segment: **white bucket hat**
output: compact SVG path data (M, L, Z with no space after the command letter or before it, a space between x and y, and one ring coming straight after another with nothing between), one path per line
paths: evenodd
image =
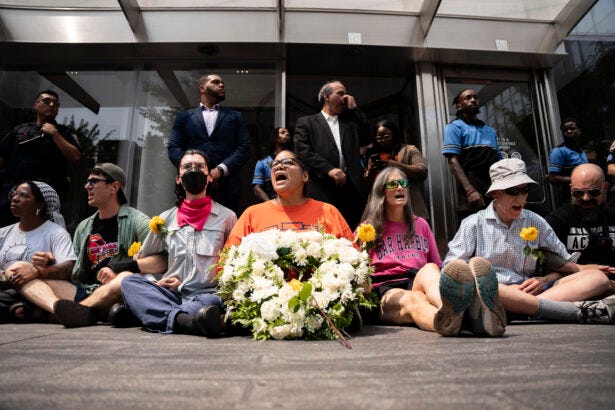
M489 168L489 173L491 180L491 185L486 193L487 195L496 190L503 190L524 184L534 184L538 185L539 184L529 177L526 172L526 167L524 161L514 158L506 158L495 163Z

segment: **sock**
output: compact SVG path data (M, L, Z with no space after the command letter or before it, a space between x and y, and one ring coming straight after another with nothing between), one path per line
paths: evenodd
M174 333L192 334L194 330L192 323L192 317L186 313L181 312L176 315L173 328Z
M563 302L555 301L539 298L539 302L537 315L545 319L554 320L564 322L578 322L578 318L579 308L571 302Z

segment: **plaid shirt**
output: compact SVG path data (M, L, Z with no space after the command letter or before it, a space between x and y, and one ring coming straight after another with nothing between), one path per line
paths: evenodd
M529 256L525 256L523 252L526 242L519 236L521 229L532 226L537 228L538 232L537 240L527 243L532 249L537 248L547 249L566 259L571 258L567 251L545 219L531 211L524 209L519 216L511 223L510 227L503 223L496 213L492 202L487 208L472 215L463 220L458 232L448 245L449 251L443 263L444 266L453 259L461 259L467 261L474 256L480 256L486 258L492 263L500 283L507 284L515 284L523 282L527 277L532 276L536 268L536 261Z

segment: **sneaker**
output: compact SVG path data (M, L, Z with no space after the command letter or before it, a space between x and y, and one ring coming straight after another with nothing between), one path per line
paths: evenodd
M136 327L141 326L141 322L137 318L123 303L115 303L112 307L109 313L108 320L110 324L114 327L119 328L123 328Z
M461 329L464 313L468 308L472 302L474 294L474 278L468 264L462 260L456 259L447 264L442 271L439 284L439 288L442 301L442 306L437 312L434 318L434 327L437 333L443 336L457 336Z
M471 331L478 336L485 336L498 337L504 335L506 323L506 314L504 308L498 303L498 282L497 277L490 263L487 259L480 257L473 257L469 262L469 266L475 281L475 295L473 301L468 310L468 314L471 326Z
M579 323L598 324L615 324L615 295L612 295L601 300L574 302L579 309L578 317Z
M98 319L98 313L95 309L78 303L71 300L60 299L54 303L54 312L59 322L68 328L73 327L80 327L97 325Z
M208 337L219 337L223 332L223 317L220 308L216 305L209 305L207 306L203 306L195 315L192 322L195 329L198 330L201 335Z

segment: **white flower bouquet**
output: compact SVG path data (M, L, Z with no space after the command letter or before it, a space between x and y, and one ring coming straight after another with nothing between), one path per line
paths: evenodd
M375 306L365 295L365 290L370 284L370 274L373 270L367 252L356 248L351 241L316 231L288 231L270 230L245 236L240 245L227 248L220 257L218 278L221 296L231 311L231 321L250 329L255 339L334 339L338 336L322 312L326 314L337 328L344 329L351 323L355 306Z

